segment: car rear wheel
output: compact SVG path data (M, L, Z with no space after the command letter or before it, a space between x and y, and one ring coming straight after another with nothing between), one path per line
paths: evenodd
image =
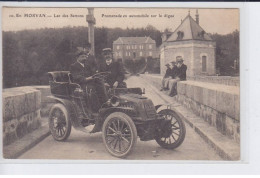
M137 131L134 123L130 117L124 113L120 112L116 112L109 115L108 116L105 121L102 128L103 136L102 134L104 144L106 148L109 153L116 157L120 157L121 158L127 156L132 150L136 142L137 138Z
M186 130L185 125L181 118L172 110L168 109L163 109L165 110L161 110L158 114L162 115L166 121L167 120L170 121L170 125L165 125L165 127L161 129L166 132L165 133L155 139L158 144L162 147L168 149L174 149L181 145L183 142L186 134Z
M68 111L67 110L63 104L57 103L52 106L49 117L49 128L52 135L55 140L60 141L65 141L69 136L71 132L71 124Z

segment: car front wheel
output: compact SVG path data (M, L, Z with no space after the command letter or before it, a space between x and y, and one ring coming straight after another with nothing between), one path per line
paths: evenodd
M116 157L120 157L120 158L124 157L130 153L136 142L137 138L137 131L134 123L130 117L124 113L120 112L115 112L107 116L103 125L102 129L103 135L102 134L104 144L106 148L109 153Z

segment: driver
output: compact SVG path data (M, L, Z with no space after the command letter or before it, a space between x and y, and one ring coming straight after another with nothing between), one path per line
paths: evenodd
M106 82L105 84L110 87L113 88L126 88L126 84L124 81L125 77L124 75L124 71L122 65L118 62L113 61L111 48L105 48L102 50L105 61L100 65L100 71L103 72L108 72L112 73L108 75L105 81Z
M91 66L87 64L87 60L89 52L89 48L87 47L85 48L78 48L78 52L77 50L76 55L77 60L75 63L70 66L70 73L72 74L74 82L79 84L83 90L86 90L86 84L91 81L93 80L92 75L96 73L95 72Z
M104 83L101 79L97 79L92 77L96 72L96 69L90 64L93 64L88 59L90 49L91 48L88 47L84 48L78 48L78 50L76 54L77 60L77 62L76 62L70 66L70 73L72 74L74 82L79 84L83 90L86 95L86 91L87 93L93 92L96 96L92 98L97 105L97 106L91 108L96 108L93 110L97 110L99 105L105 103L108 99L104 85ZM98 98L99 103L97 103L97 98ZM92 101L88 101L90 102L91 105Z

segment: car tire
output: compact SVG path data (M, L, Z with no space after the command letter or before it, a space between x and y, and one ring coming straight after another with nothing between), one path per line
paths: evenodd
M155 138L156 142L162 147L168 149L174 149L180 146L183 142L185 138L186 132L185 124L184 123L177 113L172 110L168 109L163 109L165 110L161 110L158 114L163 115L163 118L171 120L171 132L170 136L164 137L159 137ZM170 116L170 119L169 118L168 116ZM164 130L164 128L161 129ZM168 125L167 126L168 128Z
M71 122L69 116L69 114L67 110L63 104L58 103L53 105L50 111L49 118L49 128L53 138L58 141L65 141L69 136L71 132Z
M136 127L134 123L130 117L126 114L121 112L114 112L107 116L104 122L102 129L102 133L103 141L108 152L112 155L116 157L122 158L127 156L132 150L136 143L137 139L137 132Z

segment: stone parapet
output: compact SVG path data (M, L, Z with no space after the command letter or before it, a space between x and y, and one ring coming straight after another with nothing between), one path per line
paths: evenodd
M40 121L41 115L40 116L41 102L41 92L31 87L19 87L15 88L4 89L2 94L3 104L3 144L5 145L9 144L18 139L22 137L29 132L36 129L41 125Z
M239 96L240 92L238 86L232 86L207 82L191 81L182 81L178 83L177 88L178 94L175 98L178 102L182 104L187 108L193 111L194 113L214 127L221 133L238 142L240 141L240 98ZM160 89L161 85L162 77L157 75L140 75L144 78L157 88Z
M223 76L194 76L190 77L189 75L188 80L193 80L195 81L206 82L220 84L234 86L240 86L240 81L239 77Z

